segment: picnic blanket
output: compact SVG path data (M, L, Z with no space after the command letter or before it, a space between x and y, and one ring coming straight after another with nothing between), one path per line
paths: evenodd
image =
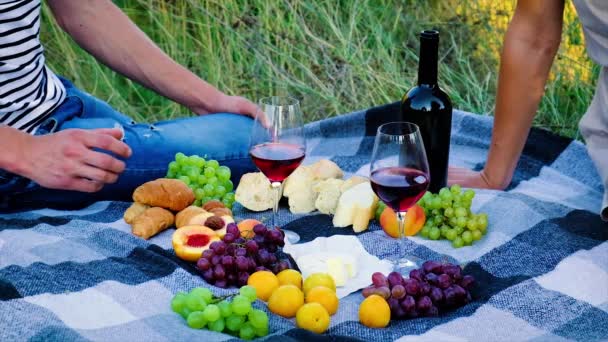
M296 328L293 320L270 314L270 341L310 340L421 341L464 340L491 341L532 341L608 340L608 226L598 216L602 193L602 185L583 144L542 130L532 129L512 183L506 191L478 190L472 206L474 212L486 212L489 216L489 233L471 247L453 249L448 241L433 241L415 237L407 239L407 253L423 259L445 260L465 265L465 271L479 280L471 303L461 308L442 313L439 317L392 321L386 329L368 329L358 322L358 307L363 297L358 291L342 299L338 313L332 317L330 329L322 337ZM101 202L79 211L40 210L0 215L0 341L27 340L99 340L103 341L230 340L231 336L187 327L183 319L170 310L169 301L175 293L206 285L193 266L176 258L171 248L171 229L147 241L132 236L121 216L130 203ZM367 174L374 135L378 124L398 119L398 103L307 124L308 148L306 164L325 158L333 160L349 174ZM491 135L492 118L455 111L452 131L451 164L482 169ZM353 234L350 228L332 228L330 216L318 214L293 215L282 204L280 222L284 228L298 232L304 241L335 234ZM386 236L374 221L369 229L357 236L368 251L382 259L398 251L397 241ZM269 218L270 212L251 213L236 206L236 217ZM235 291L211 287L217 295ZM266 305L258 301L254 306L267 311Z

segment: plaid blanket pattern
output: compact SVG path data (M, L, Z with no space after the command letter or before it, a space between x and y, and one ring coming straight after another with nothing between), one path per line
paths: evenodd
M608 340L608 225L600 220L598 212L602 194L601 182L582 144L535 128L530 134L512 183L506 191L478 190L472 209L489 213L489 234L472 247L453 249L446 241L432 241L414 237L407 241L408 253L424 259L447 260L465 265L465 271L479 279L472 303L434 318L392 321L387 329L369 329L358 323L358 305L362 298L360 291L345 297L326 334L321 336L296 328L293 321L270 314L271 335L265 338L270 341L310 340L419 341L585 341ZM79 211L40 210L2 215L0 219L0 341L43 340L158 341L196 339L206 341L232 340L231 336L187 327L181 317L171 312L169 302L174 293L205 284L192 265L176 258L171 248L171 229L146 242L133 236L121 217L129 203L101 202ZM308 124L307 129L309 140L306 164L326 157L335 161L349 174L367 174L375 129L380 123L397 119L398 103ZM482 168L491 135L492 118L455 111L453 121L451 163L478 169ZM351 229L332 228L330 217L314 213L310 215L292 215L283 205L280 215L281 225L301 234L303 241L335 234L353 234ZM369 230L358 235L365 249L381 258L397 252L399 246L373 222ZM251 213L236 207L236 217L268 218L269 213ZM211 287L217 295L233 291ZM265 304L257 302L254 306L267 311Z

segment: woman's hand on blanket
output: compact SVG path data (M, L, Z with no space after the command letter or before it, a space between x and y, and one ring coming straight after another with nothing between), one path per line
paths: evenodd
M96 151L92 149L100 149L127 159L131 154L131 148L120 140L123 134L120 129L98 129L92 130L68 129L56 133L31 137L23 148L23 168L20 174L36 182L45 188L72 190L84 192L95 192L101 189L105 184L114 183L125 167L124 162L106 153Z
M485 170L480 171L474 171L466 168L450 166L448 172L448 185L458 184L464 187L474 188L497 189L505 189L498 184L492 182L491 178L487 177Z

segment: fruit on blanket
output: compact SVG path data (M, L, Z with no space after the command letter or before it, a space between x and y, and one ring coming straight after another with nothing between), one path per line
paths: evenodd
M487 233L488 221L487 214L483 213L475 214L470 210L475 193L471 188L463 192L460 186L456 184L449 188L447 187L440 189L439 194L433 194L428 192L420 199L418 203L424 210L426 214L426 221L419 233L422 237L433 240L446 239L452 242L452 246L455 248L471 245L476 241L481 240L483 236Z
M255 289L258 298L263 301L268 301L273 292L277 289L280 285L279 281L276 275L269 271L257 271L249 276L247 284Z
M255 235L254 231L254 227L259 224L263 223L255 219L245 219L237 224L239 230L242 237L245 238L253 238Z
M207 211L202 208L195 206L189 206L177 213L176 216L175 222L176 228L180 228L189 224L187 223L195 216L199 214L208 213Z
M160 178L143 184L134 190L133 197L134 202L145 204L154 207L159 207L175 211L180 211L193 203L195 199L194 192L186 185L182 182L174 179Z
M203 251L207 250L214 241L219 241L220 239L216 232L206 227L199 225L188 225L190 226L185 226L178 229L173 233L172 240L173 247L177 256L182 259L188 261L192 261L194 262L200 259Z
M328 315L333 315L337 312L339 304L339 300L335 292L329 288L324 286L318 286L314 287L307 292L305 296L305 303L318 303L322 305L327 311Z
M123 217L126 223L131 224L132 224L136 217L137 217L143 213L146 209L150 208L150 206L143 204L135 202L125 211Z
M377 208L375 212L375 218L378 222L380 221L380 217L384 210L387 206L383 201L380 200L379 199Z
M174 217L173 213L163 208L157 207L153 207L147 209L140 215L135 218L132 223L132 234L140 237L144 239L148 239L153 236L163 231L174 224Z
M204 251L197 263L197 267L205 281L218 287L224 288L235 285L243 286L247 284L252 273L259 271L268 271L273 275L291 267L289 262L278 254L280 247L284 246L284 236L279 230L269 229L262 224L255 225L253 229L255 236L251 238L242 237L241 231L235 223L229 223L226 228L226 234L218 241L211 244L208 251Z
M300 289L302 289L302 275L298 271L291 269L287 269L278 273L277 276L280 285L293 285L299 288Z
M235 193L235 200L240 203L244 207L253 211L264 211L272 208L275 201L274 198L274 194L269 180L263 173L259 172L247 173L242 176Z
M356 185L342 194L339 200L335 215L333 219L333 223L334 227L344 227L352 225L355 232L365 231L368 227L370 219L374 218L374 213L378 202L378 198L373 191L369 182L365 182Z
M391 310L386 300L378 295L371 295L365 299L359 306L359 322L369 328L384 328L389 324L391 316Z
M195 200L194 205L199 206L210 200L214 199L222 202L226 207L231 208L234 201L233 184L230 179L231 175L231 170L226 166L221 166L217 160L206 160L198 155L187 156L182 153L175 154L175 161L169 163L166 178L179 179L192 189L195 195Z
M246 339L252 339L256 336L261 337L268 335L269 331L269 317L264 311L253 308L251 304L255 299L255 292L251 295L252 288L245 286L240 289L239 294L216 297L208 288L195 288L188 293L178 292L171 301L171 309L176 313L185 318L188 326L194 329L201 329L206 328L212 331L222 332Z
M415 205L407 211L404 227L405 225L405 236L412 236L417 234L422 228L425 222L426 218L424 211L419 205ZM395 238L399 238L399 230L398 232L399 224L395 212L390 207L386 207L382 213L379 222L385 233L391 237Z
M326 310L321 304L317 303L307 303L302 306L296 313L296 323L297 327L308 330L315 333L320 334L324 333L328 328L330 324L330 316Z
M329 274L325 273L313 273L304 280L303 286L303 290L306 295L312 288L319 286L323 286L328 288L334 292L336 291L336 287L335 283L333 279Z
M410 271L409 278L404 278L399 272L392 272L387 276L377 272L372 275L372 285L362 291L363 296L367 298L378 296L387 301L393 318L398 319L428 316L437 316L442 309L459 307L469 303L472 299L470 292L475 281L471 275L464 275L461 267L450 263L442 263L435 261L425 261L421 268Z
M298 310L304 303L304 294L300 289L293 285L282 285L274 290L268 299L268 307L270 311L283 317L287 318L291 318L295 317Z

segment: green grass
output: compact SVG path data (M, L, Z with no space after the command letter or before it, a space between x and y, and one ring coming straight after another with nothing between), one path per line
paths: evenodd
M491 0L466 1L462 0L433 1L373 0L319 1L289 0L181 0L169 1L124 0L115 2L169 55L226 93L243 95L253 100L273 94L289 94L300 98L307 122L398 100L416 80L418 39L417 34L422 29L433 27L441 30L440 63L440 84L450 95L457 109L489 114L493 111L500 45L506 24L512 12L513 0L497 5ZM105 100L119 110L142 121L152 121L191 115L186 109L124 78L101 65L74 44L68 36L59 29L45 6L42 38L46 48L48 62L53 70L73 80L76 85ZM580 27L569 4L564 33L564 43L534 124L568 136L577 137L577 123L592 98L597 71L584 53Z

